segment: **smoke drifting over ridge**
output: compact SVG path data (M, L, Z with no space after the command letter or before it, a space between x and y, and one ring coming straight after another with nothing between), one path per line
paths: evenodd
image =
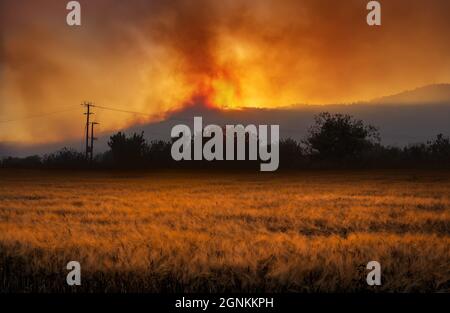
M66 1L52 1L0 0L2 18L0 22L0 114L6 119L74 108L74 110L48 117L44 120L32 119L0 125L0 141L42 142L80 136L82 132L82 108L75 105L86 99L101 105L146 112L162 117L167 112L181 107L195 97L210 105L226 108L251 106L274 107L300 103L337 103L369 99L436 82L450 82L449 2L444 0L414 0L382 1L382 26L374 29L366 24L366 0L333 1L329 0L289 1L264 0L256 1L235 0L221 1L207 0L187 1L110 0L82 1L82 27L66 26ZM102 129L115 129L143 121L142 117L96 110L96 117L102 124Z

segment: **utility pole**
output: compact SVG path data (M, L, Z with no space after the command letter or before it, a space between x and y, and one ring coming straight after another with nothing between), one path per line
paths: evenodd
M95 138L94 135L94 125L98 125L100 123L95 122L91 122L91 136L90 155L90 161L92 164L94 152L94 140L97 140L96 136Z
M86 107L86 112L83 114L86 115L86 140L85 157L87 161L89 158L89 149L90 151L89 142L89 135L90 119L90 115L95 114L90 112L90 108L93 107L93 104L85 101L82 105Z

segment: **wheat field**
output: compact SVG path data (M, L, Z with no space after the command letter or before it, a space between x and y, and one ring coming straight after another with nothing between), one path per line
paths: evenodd
M450 292L450 171L310 171L289 174L181 172L133 173L91 173L2 170L0 176L0 292L370 292ZM370 287L366 283L366 264L373 259L381 263L383 285ZM66 264L73 260L81 262L82 286L70 287L66 285Z

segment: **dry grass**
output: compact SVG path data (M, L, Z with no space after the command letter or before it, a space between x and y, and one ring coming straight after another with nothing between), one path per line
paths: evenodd
M322 292L375 290L365 284L367 261L376 260L382 264L383 285L374 289L380 291L450 291L450 172L306 172L293 175L200 173L157 173L141 175L110 175L103 173L57 173L2 171L0 175L0 290L4 292L15 291L74 291L65 284L66 264L73 259L82 264L82 286L75 291L126 292L226 292L230 291L253 292Z

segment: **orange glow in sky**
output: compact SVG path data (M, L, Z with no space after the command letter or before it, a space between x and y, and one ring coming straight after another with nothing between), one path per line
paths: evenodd
M383 26L372 28L366 24L366 0L334 1L330 0L290 1L263 0L259 1L232 0L226 1L203 0L193 1L174 1L114 0L82 1L82 26L73 29L65 24L66 11L64 2L45 0L40 1L6 0L1 2L0 15L0 113L4 120L74 107L75 111L49 117L44 121L30 119L6 125L0 123L0 141L43 142L79 137L83 121L81 101L90 100L99 105L128 109L162 117L166 112L181 108L196 95L205 100L206 104L221 108L260 107L268 108L307 104L348 103L376 98L429 84L450 82L449 1L402 0L382 2ZM152 119L131 115L122 115L112 112L96 112L102 130L114 130Z

